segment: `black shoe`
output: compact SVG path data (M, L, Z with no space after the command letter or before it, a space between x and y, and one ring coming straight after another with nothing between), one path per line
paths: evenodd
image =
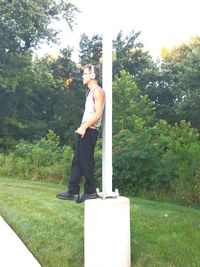
M77 199L76 203L80 203L83 202L88 199L95 199L99 197L96 192L95 193L89 194L84 194L79 198Z
M55 196L58 198L64 200L70 200L77 201L79 197L79 195L78 194L74 194L70 193L68 191L66 192L60 193Z

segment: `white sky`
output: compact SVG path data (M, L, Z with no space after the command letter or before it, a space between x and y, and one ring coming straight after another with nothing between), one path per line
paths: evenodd
M199 13L200 7L200 0L120 0L112 0L113 4L113 9L110 18L110 23L112 23L113 39L119 31L123 30L125 34L129 34L132 30L141 31L140 40L144 45L146 50L150 51L150 53L154 58L159 57L159 54L162 47L171 47L180 43L181 42L187 42L191 36L200 35L200 17ZM78 51L79 39L81 33L85 33L90 36L94 34L101 34L104 27L104 17L106 5L106 2L111 0L70 0L83 11L77 15L77 26L74 27L74 31L70 32L68 26L63 22L55 24L55 27L61 29L62 33L60 34L61 42L60 46L55 45L51 48L45 46L39 53L40 55L47 53L58 54L59 49L68 46L74 46L75 50Z

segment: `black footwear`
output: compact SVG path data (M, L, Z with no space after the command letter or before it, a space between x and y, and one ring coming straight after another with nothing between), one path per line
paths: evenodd
M55 196L58 198L64 200L72 200L77 201L79 197L79 195L78 194L74 194L70 193L68 191L66 192L60 193Z
M98 196L96 192L95 193L89 194L84 194L79 198L77 199L76 203L80 203L83 202L88 199L94 199L98 198Z

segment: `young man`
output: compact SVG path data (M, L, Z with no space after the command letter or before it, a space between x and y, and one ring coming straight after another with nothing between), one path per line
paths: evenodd
M82 120L81 124L74 133L78 133L76 147L72 163L70 180L68 186L68 191L66 192L57 194L56 197L60 199L69 200L74 200L78 203L85 201L87 199L94 199L98 197L96 191L94 179L94 150L96 143L98 135L98 127L100 126L104 108L105 94L102 88L98 86L97 82L97 78L99 74L99 68L89 64L84 66L83 75L83 84L88 86L89 90L88 91L85 105L85 109ZM83 175L85 179L84 188L84 193L80 198L79 195L81 178Z

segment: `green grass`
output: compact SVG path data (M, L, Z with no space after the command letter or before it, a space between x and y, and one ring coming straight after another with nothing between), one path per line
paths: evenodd
M66 186L49 183L28 181L16 179L0 178L0 215L4 218L20 237L36 257L43 267L83 267L84 258L83 257L83 229L84 231L83 219L84 205L68 201L62 201L55 198L55 194L65 190ZM196 208L190 208L168 203L163 203L136 198L130 198L131 204L131 236L132 266L157 267L172 267L176 266L185 267L200 267L200 209Z

